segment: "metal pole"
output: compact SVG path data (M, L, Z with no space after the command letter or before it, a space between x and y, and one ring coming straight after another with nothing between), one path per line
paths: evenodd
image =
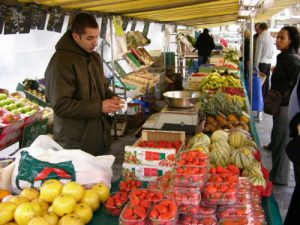
M245 67L244 69L245 61L245 56L244 58L245 54L245 34L244 36L245 30L245 24L243 23L241 24L242 38L242 52L243 54L242 59L243 71L242 71L244 79L245 81L245 73L244 75Z
M249 86L250 110L252 110L252 104L253 98L252 100L253 84L253 51L254 43L253 39L254 31L254 17L255 16L251 15L250 20L250 49L249 54L250 52L249 63Z
M113 16L111 16L110 19L110 25L111 39L110 43L111 55L111 64L112 70L111 68L112 74L112 84L114 94L115 92L115 75L114 58L114 39L113 22ZM115 140L117 137L117 122L116 113L114 113L114 120L113 124L114 136Z
M113 85L112 83L113 88L113 92L115 92L115 77L114 62L114 38L113 23L113 18L111 15L110 20L110 26L111 38L110 45L111 53L111 57L112 73L112 77Z

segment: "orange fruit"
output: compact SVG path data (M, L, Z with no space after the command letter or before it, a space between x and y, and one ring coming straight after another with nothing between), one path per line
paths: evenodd
M0 192L0 202L1 202L3 198L9 195L11 195L11 192L7 190L3 189L1 189Z

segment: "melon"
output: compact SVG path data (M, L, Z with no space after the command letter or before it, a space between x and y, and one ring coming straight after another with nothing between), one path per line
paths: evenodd
M227 150L228 150L229 153L231 153L231 148L228 143L229 142L226 142L222 140L215 142L210 145L209 147L210 151L213 151L214 149L225 148Z
M259 175L253 175L249 177L248 178L248 179L253 186L261 186L265 188L266 188L266 181L264 177Z
M205 135L207 134L202 133L198 133L191 139L190 139L187 145L187 147L188 149L201 146L209 146L211 142L209 136Z
M236 131L232 132L229 136L229 141L228 141L230 145L236 148L242 147L246 145L248 142L248 140L246 136L243 132L239 131Z
M230 152L225 148L214 148L210 153L210 162L215 165L227 166L230 162Z
M214 132L213 132L211 136L211 142L216 142L222 140L226 142L228 142L229 135L226 131L222 130L218 130Z
M253 155L248 149L244 148L242 149L237 149L233 152L232 152L231 156L231 160L233 164L234 164L241 169L243 169L249 167L255 159Z
M245 168L242 173L242 176L249 177L255 175L263 176L263 174L261 168L257 167L258 166L253 166L253 162L249 167Z

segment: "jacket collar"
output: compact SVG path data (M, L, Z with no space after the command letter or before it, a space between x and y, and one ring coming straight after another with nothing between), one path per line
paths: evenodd
M89 53L82 49L74 40L72 36L72 35L71 31L67 31L61 38L56 45L56 50L61 50L75 52L73 53L79 54L86 57L90 57L90 54L92 53Z
M286 57L288 55L292 54L296 54L295 50L293 49L289 49L285 51L284 51L279 54L278 54L277 58L280 59Z

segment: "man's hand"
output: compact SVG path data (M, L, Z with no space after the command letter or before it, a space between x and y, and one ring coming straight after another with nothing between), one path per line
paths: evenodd
M120 98L116 97L111 98L113 99L107 99L102 102L102 112L105 113L114 113L119 110L123 108L124 105L123 104L124 100Z

